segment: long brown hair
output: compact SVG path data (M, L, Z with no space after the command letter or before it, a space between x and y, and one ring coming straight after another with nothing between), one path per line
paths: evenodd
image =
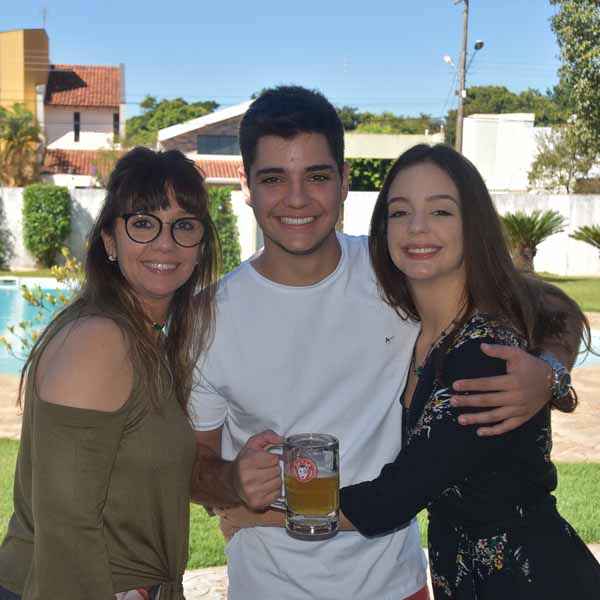
M522 274L514 267L499 218L486 185L476 168L468 159L448 146L440 144L432 146L421 144L409 149L397 159L388 172L376 201L370 225L369 247L372 264L384 299L403 318L421 320L406 277L394 264L389 253L387 236L388 216L387 204L390 187L399 173L410 166L422 163L432 163L448 174L458 188L463 226L463 249L466 280L464 295L464 315L453 331L457 332L477 309L510 323L524 338L530 351L538 349L545 338L552 337L559 338L566 334L567 320L574 319L581 324L585 343L589 349L590 332L588 322L578 305L559 289L534 277ZM577 399L569 399L553 404L567 413L575 409ZM444 346L451 346L453 334L445 337ZM559 300L557 309L553 299Z
M51 339L68 323L83 316L101 315L114 321L124 334L134 375L136 390L157 410L161 399L173 394L186 415L195 364L210 341L213 333L215 284L219 263L218 237L208 211L208 197L203 177L194 163L178 151L158 152L139 147L130 151L118 161L108 183L106 198L88 238L88 249L85 264L85 278L80 291L71 303L53 319L34 346L23 369L21 389L25 372L31 382L36 375L28 373L30 365L37 360ZM198 263L186 283L177 289L170 304L167 319L167 336L161 336L159 342L139 299L123 275L117 263L108 261L101 232L113 232L117 218L124 213L139 211L150 212L168 208L171 198L184 210L202 219L205 234L199 247Z

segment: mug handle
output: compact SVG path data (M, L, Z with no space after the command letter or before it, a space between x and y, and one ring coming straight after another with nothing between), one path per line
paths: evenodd
M286 496L281 496L269 505L275 509L284 511L287 510ZM285 446L285 442L280 444L274 444L265 449L267 452L271 452L273 450L279 451L283 451ZM280 455L280 460L282 460L284 456Z

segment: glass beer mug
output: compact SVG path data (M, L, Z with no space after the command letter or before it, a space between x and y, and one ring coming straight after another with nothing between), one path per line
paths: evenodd
M339 441L332 435L316 433L307 433L288 436L283 444L272 446L269 450L280 448L282 452L285 497L276 501L273 506L286 511L286 531L293 537L305 540L319 540L331 537L337 532L339 519Z

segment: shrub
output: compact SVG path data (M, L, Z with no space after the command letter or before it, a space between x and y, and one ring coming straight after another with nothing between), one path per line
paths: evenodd
M593 178L578 179L575 183L573 190L575 194L600 194L600 177Z
M349 166L349 176L350 190L355 191L378 191L381 189L385 176L393 161L392 159L373 159L355 158L348 160Z
M520 211L503 215L501 219L512 251L513 261L518 268L532 273L534 269L533 262L537 252L537 246L549 237L564 230L567 221L556 211L550 210L544 211L536 210L529 214Z
M25 188L23 210L23 230L25 247L29 250L39 263L50 268L54 263L56 254L61 248L70 232L71 224L71 202L68 188L46 184L33 184Z
M241 261L241 251L237 226L237 218L233 212L231 204L231 193L233 188L229 187L223 187L211 186L208 188L209 200L209 212L214 222L219 236L221 247L223 273L226 273L239 265Z

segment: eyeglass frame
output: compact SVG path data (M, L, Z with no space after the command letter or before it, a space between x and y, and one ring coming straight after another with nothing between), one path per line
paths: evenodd
M118 216L124 220L126 234L133 242L141 244L147 244L152 242L159 238L163 229L163 225L170 225L170 232L172 240L179 246L185 248L192 248L201 244L204 237L205 230L203 230L201 239L195 244L188 246L182 244L177 241L174 234L174 227L178 222L186 220L192 220L200 222L204 228L204 222L198 217L182 217L171 222L165 222L155 215L154 214L142 211L138 211L138 212L124 213ZM133 238L128 229L128 220L134 216L142 216L142 215L151 217L155 219L159 222L159 230L155 237L147 241L140 241Z

